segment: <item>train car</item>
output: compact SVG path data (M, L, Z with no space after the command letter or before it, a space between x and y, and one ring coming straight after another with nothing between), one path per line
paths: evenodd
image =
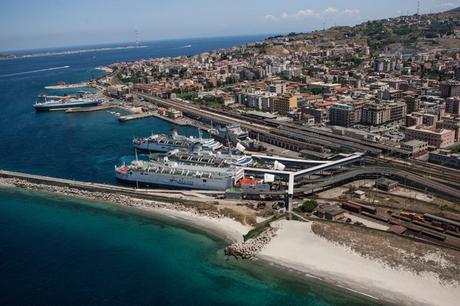
M347 201L347 203L354 205L360 206L362 211L369 212L367 213L375 214L377 211L378 210L374 207L362 204L352 201Z
M411 222L412 220L412 219L407 217L401 216L396 217L399 218L399 219L407 222Z
M459 238L460 238L460 233L447 230L445 233L446 234Z
M431 225L430 225L426 223L415 220L413 220L412 223L423 227L430 228L428 229L434 230L440 232L444 232L444 228Z
M460 231L460 222L459 222L449 219L437 216L430 214L425 213L423 216L424 220L431 222L442 223L444 228L449 230L456 231Z
M362 209L361 206L355 204L349 203L342 203L341 206L342 210L343 209L357 213L361 213Z
M421 234L431 238L436 239L441 241L445 241L446 237L445 235L440 234L429 231L427 231L423 230L422 232L421 230Z
M362 210L370 214L376 214L377 210L375 207L366 206L362 206Z

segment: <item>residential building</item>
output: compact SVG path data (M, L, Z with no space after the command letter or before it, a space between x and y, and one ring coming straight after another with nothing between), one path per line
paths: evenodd
M451 97L460 96L460 82L451 81L449 82L445 82L440 84L441 97L446 98Z
M446 99L446 105L445 112L448 113L456 115L460 115L460 97L450 97Z
M276 112L282 115L285 115L290 111L296 108L297 108L297 97L293 95L285 95L281 96L278 96L273 99L272 112Z
M354 106L352 105L335 103L329 110L329 124L332 125L336 125L345 127L349 127L356 123L357 123L356 118L356 111Z
M387 106L383 104L369 103L364 106L362 110L362 118L361 122L364 124L373 125L380 125L390 121L391 111L391 109Z
M422 141L427 142L429 146L432 146L438 148L442 148L447 147L455 143L455 131L446 129L431 129L422 126L410 127L406 128L405 133L405 138L407 142L414 139Z

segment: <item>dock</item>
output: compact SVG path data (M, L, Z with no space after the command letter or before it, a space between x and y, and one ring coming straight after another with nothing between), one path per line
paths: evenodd
M104 105L102 105L87 107L82 107L70 108L66 110L66 113L88 112L98 111L112 109L117 107L116 105L108 104Z
M143 112L145 113L133 114L125 115L118 117L118 119L120 122L124 122L133 120L142 119L146 118L153 117L157 114L153 112Z
M158 118L169 122L176 125L184 126L189 125L188 123L183 120L180 120L183 118L176 119L172 119L168 117L163 116L157 113L155 113L154 116Z

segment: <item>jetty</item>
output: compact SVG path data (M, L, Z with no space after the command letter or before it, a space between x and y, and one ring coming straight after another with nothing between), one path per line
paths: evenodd
M118 119L121 123L122 122L133 120L142 119L146 118L153 117L157 114L153 112L145 112L143 113L133 114L125 115L118 117Z
M70 108L66 110L66 113L88 112L98 111L111 109L119 107L119 106L111 104L103 104L105 105L101 105L89 107L84 107Z
M76 88L80 88L89 87L90 85L90 83L86 82L81 82L83 83L67 84L63 84L55 85L45 86L45 89L52 90L72 89Z
M140 189L136 188L98 183L86 182L46 176L37 175L11 171L4 170L0 170L0 179L7 179L18 180L21 182L13 185L17 187L21 187L25 189L33 189L47 191L50 187L63 189L61 191L72 196L80 196L76 191L87 192L102 193L110 195L123 195L141 199L173 203L181 202L181 199L189 201L204 202L209 201L219 195L222 196L224 192L215 191L173 190ZM34 184L39 186L29 186L26 184ZM0 180L0 186L2 186L1 182ZM41 186L43 188L37 188Z

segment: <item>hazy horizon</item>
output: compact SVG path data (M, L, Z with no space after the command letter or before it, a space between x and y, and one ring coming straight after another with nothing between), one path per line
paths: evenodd
M417 0L410 0L403 2L396 0L381 2L354 0L347 1L331 0L321 2L313 1L291 0L287 3L274 0L256 0L248 2L243 0L223 1L199 0L191 1L171 0L166 3L158 0L115 0L111 1L97 0L81 0L76 3L59 0L40 0L34 1L19 0L3 3L0 13L0 52L40 49L71 47L88 45L121 43L139 41L237 36L262 35L273 33L306 32L334 26L351 26L365 21L413 14L417 12ZM460 0L426 0L420 2L420 13L441 12L460 6Z
M58 51L62 50L64 51L68 50L72 50L76 48L94 47L115 46L132 45L136 44L136 41L114 41L112 42L103 42L88 44L80 44L60 46L41 47L35 48L30 48L10 50L0 50L0 54L10 54L30 52L54 50ZM278 35L288 34L287 32L285 33L260 33L241 35L236 34L234 35L209 36L195 37L180 37L174 38L154 39L139 41L139 46L146 43L172 41L191 40L204 39L242 37L258 37L256 36L266 37Z

